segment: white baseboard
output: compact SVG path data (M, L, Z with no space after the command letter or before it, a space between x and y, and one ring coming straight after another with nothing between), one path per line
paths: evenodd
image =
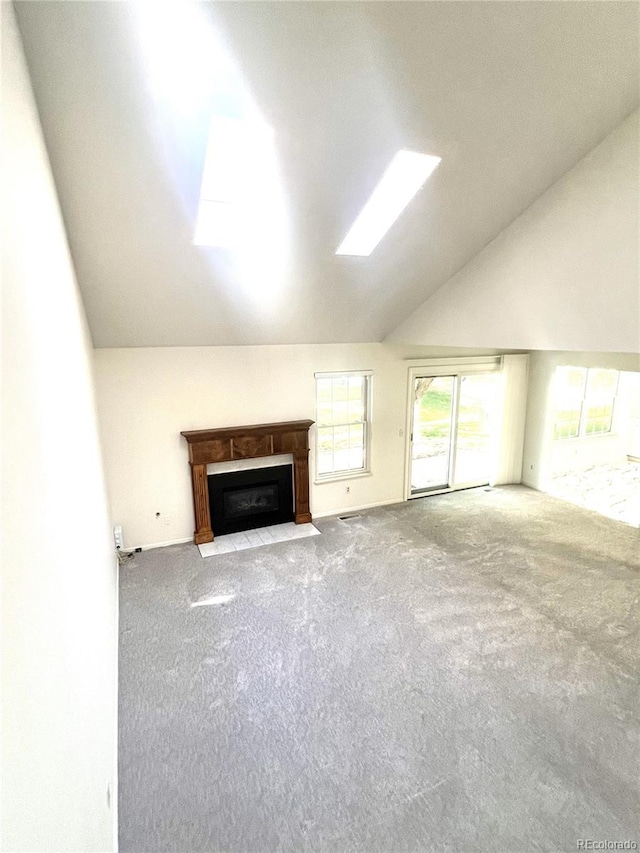
M537 491L545 492L545 490L540 482L534 477L530 478L523 476L520 484L530 488Z
M387 505L397 504L405 502L403 498L399 498L361 505L339 508L319 513L312 513L312 520L333 516L355 512ZM129 552L139 548L144 551L178 544L193 543L193 536L138 546L127 546L123 548L123 552Z
M123 552L130 552L139 549L144 551L157 548L178 544L193 543L193 536L188 537L143 545L127 546L123 548Z
M388 500L368 504L334 509L320 513L313 513L313 519L316 519L359 511L387 505L402 503L405 501L401 498ZM193 536L139 546L127 546L122 549L125 552L134 551L137 547L144 551L157 548L178 544L193 543Z
M382 506L404 503L405 502L403 498L399 498L397 499L388 500L357 506L350 506L319 513L312 513L313 520L332 516L351 513Z

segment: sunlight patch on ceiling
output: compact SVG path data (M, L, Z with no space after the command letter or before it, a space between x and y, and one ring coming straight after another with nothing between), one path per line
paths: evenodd
M441 161L440 157L401 149L393 158L373 192L341 244L336 251L336 255L369 256L396 220Z
M238 86L230 54L212 29L210 22L198 4L187 0L136 0L135 6L137 30L141 45L148 78L155 98L170 104L175 115L186 117L196 113L209 103L217 90L227 90Z
M143 1L137 3L138 24L153 97L178 125L183 137L190 128L196 129L193 117L206 115L208 133L193 241L203 251L210 247L218 252L207 254L207 260L228 278L267 304L283 284L289 251L289 232L284 191L280 173L274 133L257 105L237 63L215 29L206 8L199 4L183 0ZM190 152L192 161L199 148L195 138ZM216 256L224 249L225 258ZM202 140L202 128L197 133Z

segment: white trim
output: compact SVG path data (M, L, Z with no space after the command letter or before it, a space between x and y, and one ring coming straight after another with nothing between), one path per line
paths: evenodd
M501 356L493 357L475 357L467 359L441 359L407 360L406 363L415 378L422 376L440 376L469 374L476 372L492 372L501 370Z
M257 457L253 457L246 459L238 459L230 461L216 462L207 464L207 476L225 473L233 473L245 470L255 470L286 465L293 466L293 453L283 453L271 456Z
M373 476L373 472L370 470L363 470L357 469L354 471L350 471L330 476L320 479L314 479L313 484L316 485L321 485L338 481L355 479Z
M493 355L489 356L485 355L483 356L433 357L419 358L408 358L404 359L405 363L410 366L423 366L421 365L435 366L447 364L464 366L472 364L489 363L499 363L502 357L501 355Z
M456 472L459 426L460 399L462 383L458 374L454 379L454 395L452 403L451 418L450 443L449 465L447 474L448 482L452 482ZM457 483L458 488L462 487Z
M435 495L445 494L457 491L476 489L492 490L499 487L493 487L490 483L483 483L479 484L475 483L463 484L452 487L438 488L431 490L426 490L422 492L410 495L409 500L421 499Z
M125 552L132 552L139 548L140 550L144 551L162 547L167 547L172 545L189 543L193 543L193 536L189 537L143 545L129 546L122 549Z
M351 513L382 506L405 503L401 497L396 499L382 501L356 506L349 506L339 509L335 509L320 513L312 513L312 523L317 519L344 514Z
M362 376L373 376L373 370L341 370L343 371L319 372L314 372L314 378L339 378L345 376L351 376L355 375Z

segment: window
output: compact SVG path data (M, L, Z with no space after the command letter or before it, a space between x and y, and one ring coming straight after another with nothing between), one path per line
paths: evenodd
M618 383L618 371L602 369L588 369L587 386L583 411L583 426L585 435L594 435L611 432L613 412Z
M557 367L555 377L555 406L554 439L588 437L611 432L614 406L618 382L618 371L600 368Z
M215 114L211 119L208 145L204 167L194 243L198 245L239 249L248 247L254 251L267 245L275 238L274 228L279 225L281 194L277 179L277 165L273 131L257 116L239 119Z
M371 371L343 373L316 373L316 475L318 479L329 479L350 474L363 473L369 471L369 442Z

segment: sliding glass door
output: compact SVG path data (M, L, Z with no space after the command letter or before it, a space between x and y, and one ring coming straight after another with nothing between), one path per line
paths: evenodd
M410 472L411 483L410 496L417 496L433 491L482 485L490 482L493 448L493 431L496 407L497 372L463 374L413 377L413 388Z
M455 376L437 376L435 377L417 377L414 382L414 394L411 467L411 493L447 487L450 479L452 426L454 418L455 386Z

